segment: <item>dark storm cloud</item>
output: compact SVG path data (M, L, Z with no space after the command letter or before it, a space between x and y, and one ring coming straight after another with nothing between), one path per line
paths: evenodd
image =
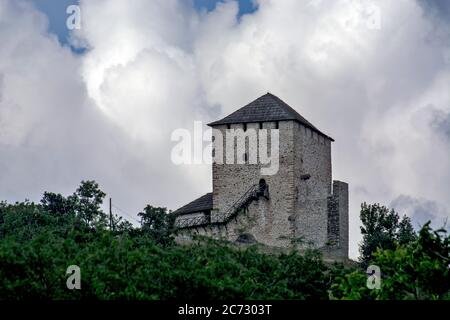
M431 122L431 125L434 130L443 137L450 143L450 112L445 112L441 110L435 110L433 114L434 116Z
M418 229L422 226L429 221L431 221L433 227L438 228L445 226L445 227L449 227L449 225L445 225L447 218L450 214L442 207L437 203L433 201L425 199L420 199L405 195L401 195L395 199L391 202L390 207L397 211L401 215L405 214L411 218L414 227Z
M450 17L450 1L446 0L418 0L418 1L427 11L428 12L446 21L450 24L450 20L448 20Z

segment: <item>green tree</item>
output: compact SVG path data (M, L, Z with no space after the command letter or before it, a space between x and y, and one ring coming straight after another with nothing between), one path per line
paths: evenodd
M41 232L42 229L51 226L56 229L57 224L56 222L56 218L44 210L43 211L42 206L25 200L24 202L17 202L14 204L8 204L4 202L0 203L0 238L11 237L20 242L27 241L31 239Z
M361 232L363 236L363 240L360 246L360 260L365 267L373 259L373 255L377 249L395 249L398 244L407 244L417 239L409 218L405 216L400 220L399 215L392 209L390 210L386 207L379 204L369 205L364 202L361 206L360 218L362 223Z
M399 223L397 232L396 237L398 244L402 245L406 245L414 241L417 237L412 225L410 217L404 216Z
M106 194L100 190L98 183L94 181L82 181L80 185L72 196L69 196L68 201L73 204L76 213L78 217L84 221L88 226L95 227L105 227L107 224L107 216L101 209L101 205Z
M169 245L167 244L172 244L174 239L172 235L173 232L174 218L173 214L167 211L167 208L161 207L154 207L148 204L141 213L137 213L141 220L141 229L144 234L148 235L155 241L160 244Z
M58 193L58 194L50 192L44 192L43 198L41 199L41 203L44 209L53 215L62 215L72 213L74 212L74 204L72 200L65 197Z

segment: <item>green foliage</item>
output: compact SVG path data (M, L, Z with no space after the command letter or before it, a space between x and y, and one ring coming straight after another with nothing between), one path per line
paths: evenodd
M60 194L57 194L49 192L44 192L44 195L41 201L43 207L46 211L55 216L60 215L64 215L73 214L75 211L75 204L72 198L66 198Z
M364 202L361 206L360 218L362 223L361 232L363 236L363 240L360 246L360 260L365 268L373 258L373 255L377 249L388 250L393 250L399 245L405 245L415 240L416 236L409 218L405 216L400 220L398 213L378 204L368 205Z
M399 221L396 237L396 239L399 245L407 245L417 239L416 234L413 227L412 226L411 220L409 217L405 216Z
M183 246L175 244L172 236L174 216L164 208L148 206L140 213L141 228L134 228L127 220L113 216L113 230L109 229L101 205L105 195L94 181L83 182L75 193L68 197L46 191L40 204L28 202L9 204L0 202L0 299L212 299L449 299L449 244L450 240L443 230L432 231L427 224L416 238L409 221L405 218L400 221L394 212L378 205L371 206L363 205L362 216L366 241L377 252L370 251L370 260L381 268L383 277L381 290L369 290L366 285L367 275L357 267L349 268L341 264L325 265L319 252L311 249L301 253L293 248L288 252L273 254L263 253L258 246L237 247L227 242L198 237L192 244ZM66 268L71 265L78 265L81 269L81 290L68 290Z
M61 218L54 216L43 210L42 206L26 201L27 202L17 203L13 205L4 203L0 203L0 240L9 236L21 242L30 240L41 232L45 228L51 226L56 230L62 231L59 223L62 219L67 220L71 218L69 217ZM64 222L62 226L66 225Z
M379 266L382 274L381 289L369 290L366 285L367 277L362 271L357 271L339 278L332 287L333 297L340 299L393 299L397 300L404 299L422 300L427 299L450 299L450 239L445 230L432 231L428 223L421 230L417 239L406 245L399 245L394 249L382 250L378 249L371 264Z
M156 244L147 237L138 241L127 234L116 236L107 230L88 235L88 242L75 231L63 239L50 231L44 231L30 241L19 243L11 238L3 239L0 245L0 298L6 299L188 299L327 299L327 270L317 253L310 253L303 256L297 253L283 254L278 256L259 253L256 248L241 250L231 245L216 241L201 241L189 246L173 246L164 248ZM65 284L67 267L73 263L81 267L82 290L67 290Z
M71 203L76 213L86 224L90 226L105 227L107 224L107 216L100 208L101 205L106 194L100 190L98 184L94 181L82 181L80 186L73 195L68 198L68 202Z
M167 213L167 208L159 207L154 207L150 205L146 205L143 212L138 213L138 215L141 219L141 229L144 234L151 237L156 243L164 245L169 245L174 243L174 239L172 235L175 217L172 213Z
M338 299L343 300L373 300L371 293L372 291L366 286L367 280L367 275L360 270L341 274L335 277L335 281L332 285L330 289L330 299L334 300Z
M400 247L393 251L390 250L377 252L375 262L380 265L381 269L384 274L389 275L384 281L384 288L377 293L377 298L382 299L439 299L450 298L450 238L446 234L445 230L432 231L428 223L420 231L418 240L412 245L404 247Z

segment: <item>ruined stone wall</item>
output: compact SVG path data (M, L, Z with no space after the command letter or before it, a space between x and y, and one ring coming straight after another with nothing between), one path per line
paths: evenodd
M328 238L329 250L334 256L341 257L348 257L349 225L349 212L348 184L340 181L333 181L333 194L329 197L328 208Z

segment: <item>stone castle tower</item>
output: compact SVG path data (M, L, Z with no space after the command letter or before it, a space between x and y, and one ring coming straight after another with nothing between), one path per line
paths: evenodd
M348 257L348 184L338 181L332 181L331 144L334 140L319 130L278 97L268 93L222 119L209 124L213 129L213 192L205 195L175 211L178 241L189 240L194 233L237 242L256 242L275 247L289 247L296 243L303 247L312 247L321 249L331 257L344 258Z

